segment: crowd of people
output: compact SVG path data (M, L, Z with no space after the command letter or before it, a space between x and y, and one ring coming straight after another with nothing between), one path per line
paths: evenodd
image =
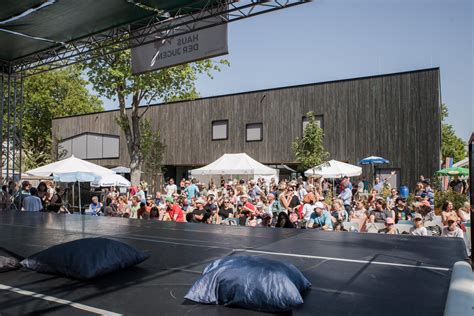
M193 179L182 179L178 185L171 178L161 191L150 195L146 182L130 187L127 192L121 192L115 188L103 190L101 194L93 196L89 206L82 212L87 215L120 217L150 220L265 227L312 229L328 231L343 231L374 232L390 234L398 234L397 223L413 225L406 233L422 236L428 235L464 238L465 224L469 222L472 210L468 201L461 208L455 209L452 202L446 201L442 207L440 217L435 215L434 206L434 193L429 179L421 178L414 192L415 197L413 203L408 204L405 197L400 196L396 188L390 188L388 181L380 181L377 177L371 189L364 178L353 184L347 176L339 179L334 186L327 180L310 178L305 181L301 177L291 181L284 180L277 183L274 178L268 183L262 179L252 180L225 180L221 177L219 185L212 182L208 185ZM67 212L63 204L64 189L55 187L52 181L41 182L37 187L33 187L29 181L24 181L17 195L23 210L32 211ZM8 186L3 186L0 201L0 209L8 208L16 200L9 197ZM453 189L457 190L462 187L457 180ZM427 226L424 223L434 223L437 219L439 224ZM382 191L389 192L384 198Z

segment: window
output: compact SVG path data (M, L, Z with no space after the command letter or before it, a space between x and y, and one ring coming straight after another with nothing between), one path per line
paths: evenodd
M58 143L58 155L59 159L69 158L72 155L82 159L90 159L119 158L119 136L111 135L105 135L93 133L84 133L64 140Z
M324 129L323 124L323 115L315 115L315 121L318 126L323 129ZM303 134L304 130L309 122L309 119L305 116L303 116L302 121L302 132Z
M213 121L212 124L212 140L227 140L228 138L228 120L220 120L218 121Z
M263 124L261 123L254 123L250 124L246 124L246 141L249 142L258 141L262 141L263 137Z

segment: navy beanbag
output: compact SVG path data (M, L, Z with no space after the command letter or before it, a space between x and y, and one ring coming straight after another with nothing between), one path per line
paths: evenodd
M205 268L202 275L193 285L184 298L195 302L209 304L222 304L228 306L235 306L258 311L269 312L280 312L289 310L304 302L300 293L310 288L311 284L295 266L291 264L255 256L228 256L214 261Z
M22 266L34 271L55 274L59 274L78 279L86 280L135 265L149 258L149 254L145 253L119 241L103 238L85 238L53 246L43 251L37 253L21 261Z

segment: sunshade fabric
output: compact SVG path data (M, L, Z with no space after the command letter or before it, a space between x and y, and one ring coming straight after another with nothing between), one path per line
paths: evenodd
M347 176L350 177L355 176L359 176L362 172L362 168L357 166L335 160L331 160L318 166L309 169L304 172L305 176L310 176L315 175L322 176L326 178L339 178L343 176Z
M194 176L199 175L276 175L277 171L260 163L244 153L240 153L236 154L225 154L210 164L201 168L191 170L191 174Z
M468 168L456 167L448 167L450 168L445 168L440 170L436 172L439 175L449 176L452 175L460 175L465 176L469 175L469 170Z
M192 7L198 9L206 5L210 1L176 0L99 0L59 0L50 0L46 1L34 0L2 0L0 4L0 54L0 60L12 62L28 55L36 53L49 48L60 47L65 43L128 24L150 17L158 12L136 5L136 3L155 9L163 10L172 14L180 7ZM52 3L22 16L27 10L38 8L46 2ZM29 36L50 40L35 39L8 32L17 32Z
M375 156L371 156L364 158L358 162L362 165L375 164L386 164L390 162L386 159L381 157Z
M109 173L112 174L116 174L111 170L84 160L72 156L68 158L40 167L27 171L26 173L31 175L38 176L49 176L54 175L55 178L58 178L61 174L63 178L73 178L75 177L79 180L71 181L62 181L64 182L87 181L93 181L96 176ZM89 174L92 175L92 179L90 179Z

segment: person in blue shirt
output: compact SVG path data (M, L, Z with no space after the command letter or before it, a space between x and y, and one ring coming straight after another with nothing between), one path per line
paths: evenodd
M185 182L186 186L186 187L184 190L187 196L188 204L191 204L193 198L197 198L199 193L199 190L196 184L195 185L196 181L195 179L192 179L191 182L189 180Z
M90 215L97 216L101 210L102 206L102 203L100 203L97 196L93 196L91 200L92 201L88 208L85 212L85 214Z
M309 224L308 222L308 227L317 227L322 230L327 231L332 231L333 229L333 224L331 218L331 214L325 208L324 204L320 202L316 202L314 206L314 212L310 217Z
M338 198L343 201L343 206L349 216L352 212L351 208L352 196L352 191L350 185L349 187L350 183L347 178L343 183L343 189L339 195Z

